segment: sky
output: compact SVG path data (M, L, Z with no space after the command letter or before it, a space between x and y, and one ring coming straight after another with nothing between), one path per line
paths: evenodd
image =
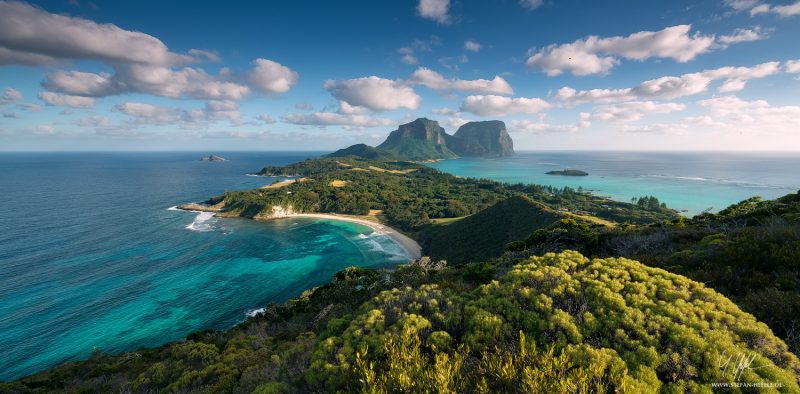
M357 143L378 144L397 126L422 116L436 120L452 135L465 121L504 120L518 150L800 150L800 0L614 1L526 0L467 1L463 0L237 2L188 2L58 0L35 2L0 1L0 151L158 150L333 150Z

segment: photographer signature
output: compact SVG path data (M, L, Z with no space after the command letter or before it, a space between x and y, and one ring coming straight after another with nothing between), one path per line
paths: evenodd
M738 382L742 374L747 370L756 370L766 367L764 366L754 366L753 364L756 354L748 355L744 353L740 353L737 355L728 355L727 352L723 352L723 354L719 356L718 363L718 367L722 369L723 375L727 375L729 373L733 380Z

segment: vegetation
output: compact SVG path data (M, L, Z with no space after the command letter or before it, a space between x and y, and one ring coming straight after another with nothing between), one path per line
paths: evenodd
M792 194L770 201L752 198L731 206L717 214L705 213L690 219L685 218L644 226L623 226L615 228L583 225L564 221L552 225L546 229L534 231L525 241L507 244L510 258L574 249L591 256L627 256L652 266L660 267L705 283L731 298L744 309L768 324L777 335L785 340L796 354L800 354L800 194ZM658 201L642 204L655 207ZM653 201L647 197L638 201Z
M88 360L66 364L0 387L0 392L244 392L267 393L318 392L476 392L620 392L713 393L715 383L770 384L769 392L800 392L800 362L797 357L800 341L800 195L793 194L773 201L747 200L719 212L684 219L649 195L624 204L571 189L458 178L414 163L376 161L349 155L305 161L282 167L265 167L262 175L302 177L302 181L275 188L229 192L206 202L230 216L263 217L279 206L297 211L364 214L373 209L382 210L390 224L412 233L431 255L391 271L349 268L335 275L330 284L306 291L301 297L272 306L229 331L201 331L178 343L116 355L97 352ZM732 388L731 392L749 392L747 388Z
M200 332L180 343L113 356L98 353L89 360L72 363L0 387L9 392L85 391L122 392L618 392L711 392L711 382L779 383L783 392L799 392L800 362L767 327L710 288L681 276L627 259L587 259L575 251L527 258L496 273L489 283L478 285L464 278L470 266L450 267L424 259L388 272L351 268L337 274L331 284L306 292L300 298L275 306L227 332ZM742 370L740 375L720 367L720 360L743 355L757 368Z
M431 223L431 219L460 217L474 214L512 196L525 196L540 203L550 211L576 212L613 221L641 223L678 218L678 213L668 209L651 210L636 205L619 202L566 188L560 189L545 186L516 184L510 185L484 179L466 179L443 173L427 166L404 162L381 162L350 156L309 160L285 166L264 168L259 174L273 176L301 176L307 179L276 190L262 189L228 192L223 196L209 200L210 205L225 201L225 214L231 216L258 217L271 215L274 205L300 212L320 212L362 215L372 210L383 210L390 225L411 233L422 230ZM330 186L333 180L345 182L343 186ZM471 228L470 231L485 231L486 229ZM501 251L503 246L496 246L494 250Z
M468 217L453 222L430 226L423 229L418 236L427 254L433 258L447 260L449 264L473 261L477 262L501 255L505 244L523 238L533 230L546 227L564 215L540 203L535 202L524 196L519 195L503 200L488 208Z
M376 161L383 161L388 162L401 160L398 156L390 152L363 144L357 144L346 148L340 149L326 156L329 157L346 157L353 156Z

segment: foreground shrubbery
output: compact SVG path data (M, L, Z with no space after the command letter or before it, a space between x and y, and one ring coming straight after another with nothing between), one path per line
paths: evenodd
M68 364L2 388L7 391L29 392L59 390L73 391L192 392L335 392L711 392L711 382L768 382L782 384L781 392L799 392L800 362L768 328L715 291L684 277L626 259L590 259L571 251L526 259L486 284L476 285L465 279L472 266L450 268L425 260L387 272L352 268L337 274L333 282L286 304L271 306L266 313L226 333L210 332L195 334L187 341L157 349L112 356L99 355L88 361ZM739 376L719 365L730 357L746 357L754 368L742 370Z
M614 228L591 226L568 220L558 222L545 229L535 231L526 240L507 244L508 259L572 249L594 257L627 256L651 266L660 267L704 283L729 297L745 310L769 325L776 335L784 339L795 354L800 354L800 194L791 194L775 200L763 201L758 198L752 198L733 205L717 214L706 213L690 219L686 218L647 226L621 226Z

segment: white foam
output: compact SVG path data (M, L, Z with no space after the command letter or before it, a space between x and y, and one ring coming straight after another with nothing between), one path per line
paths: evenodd
M214 217L214 212L199 212L191 224L187 225L186 228L193 231L210 231L213 229L209 223L205 223Z
M265 312L267 310L264 308L258 308L256 309L250 310L246 312L246 315L249 317L254 317Z
M177 206L173 206L166 209L169 211L181 211L181 208L180 210Z
M719 179L703 177L678 176L662 175L644 175L646 177L677 180L681 181L702 182L712 183L716 184L755 188L772 188L776 189L787 188L777 185L772 185L752 182L737 180L723 179Z

